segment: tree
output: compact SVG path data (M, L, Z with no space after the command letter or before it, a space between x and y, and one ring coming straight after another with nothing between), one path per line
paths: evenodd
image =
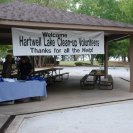
M0 3L5 3L13 1L14 0L0 0Z
M5 58L6 55L10 53L8 51L12 49L13 48L9 45L0 45L0 58Z
M103 18L118 21L129 23L133 24L133 0L92 0L71 0L71 4L70 9L74 12L81 13L79 14L84 14L92 16L96 16L100 18ZM122 57L123 61L125 61L125 58L128 57L129 41L125 40L127 41L123 40L125 41L113 42L109 47L109 56L111 56L115 58ZM97 57L99 61L100 56L97 56Z
M90 15L91 16L96 16L100 18L104 18L114 20L118 20L120 17L120 15L119 2L115 0L92 0L94 1L90 0L70 0L72 1L72 5L70 7L72 11L82 14Z
M121 20L124 22L133 24L133 5L132 7L133 3L133 0L119 0L119 8L120 8L123 15L123 17L121 17Z
M55 8L66 10L68 9L68 5L69 5L67 0L23 0L24 2L37 4L43 6Z
M129 55L129 39L125 39L125 40L114 42L111 43L111 45L109 45L109 50L110 48L109 52L109 56L112 57L117 58L121 57L123 62L124 62L127 60L125 59L129 57L128 53ZM128 60L129 62L129 59Z

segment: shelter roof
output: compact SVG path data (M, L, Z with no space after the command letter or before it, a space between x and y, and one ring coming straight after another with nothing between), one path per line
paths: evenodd
M111 41L126 38L133 34L133 25L109 20L86 15L78 14L62 10L49 8L34 4L29 4L22 2L17 1L13 2L0 4L0 42L3 44L10 44L12 43L12 39L11 28L13 27L24 28L45 29L50 29L55 30L53 29L60 30L73 30L92 31L104 31L104 33L106 41Z
M33 4L29 4L21 2L17 2L16 0L16 2L0 4L0 20L21 21L31 22L48 23L69 24L82 25L103 26L107 26L120 27L133 28L133 25L129 24L121 23L122 22L117 22L105 19L98 18L90 16L76 14L74 13L61 10L57 9L52 9Z

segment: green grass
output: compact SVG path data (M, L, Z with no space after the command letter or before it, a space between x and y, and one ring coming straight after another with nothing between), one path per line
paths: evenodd
M114 61L109 61L108 64L108 66L113 67L126 67L130 65L130 63L126 62Z
M84 64L81 66L91 66L93 65L90 65L90 61L60 61L59 64L59 66L68 66L72 67L76 66L75 63L76 62L80 62ZM129 63L125 62L121 62L115 61L116 62L112 61L109 61L108 66L111 67L124 67L129 66ZM92 66L98 66L99 66L98 62L94 61L94 65ZM0 71L2 69L2 65L0 65ZM15 68L14 64L13 67L14 68Z
M75 64L76 62L80 62L85 65L82 66L91 66L90 61L60 61L59 65L62 66L76 66ZM98 63L95 61L93 66L98 66Z
M62 66L76 66L75 64L76 62L80 62L84 65L81 66L92 66L91 63L90 65L90 61L60 61L59 65ZM127 62L111 61L109 61L108 64L109 67L124 67L129 66L129 63ZM98 66L100 65L98 62L94 61L94 65L93 66Z

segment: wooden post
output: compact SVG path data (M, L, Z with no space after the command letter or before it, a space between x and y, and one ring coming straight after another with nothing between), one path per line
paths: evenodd
M34 57L35 56L32 56L32 60L33 70L33 74L34 76L35 68Z
M105 79L107 77L108 73L108 43L109 42L105 41L104 50L105 55L104 58L104 65L105 75Z
M131 35L130 38L130 90L128 91L133 92L133 35Z

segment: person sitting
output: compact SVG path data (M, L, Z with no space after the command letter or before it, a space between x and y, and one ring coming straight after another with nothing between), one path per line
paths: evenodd
M21 56L18 66L18 72L20 75L20 79L22 80L26 80L28 76L30 76L32 74L33 70L32 64L30 62L29 58L27 56L23 56L22 58Z
M5 61L3 65L2 73L2 77L5 78L11 78L12 67L13 59L11 55L7 55Z

